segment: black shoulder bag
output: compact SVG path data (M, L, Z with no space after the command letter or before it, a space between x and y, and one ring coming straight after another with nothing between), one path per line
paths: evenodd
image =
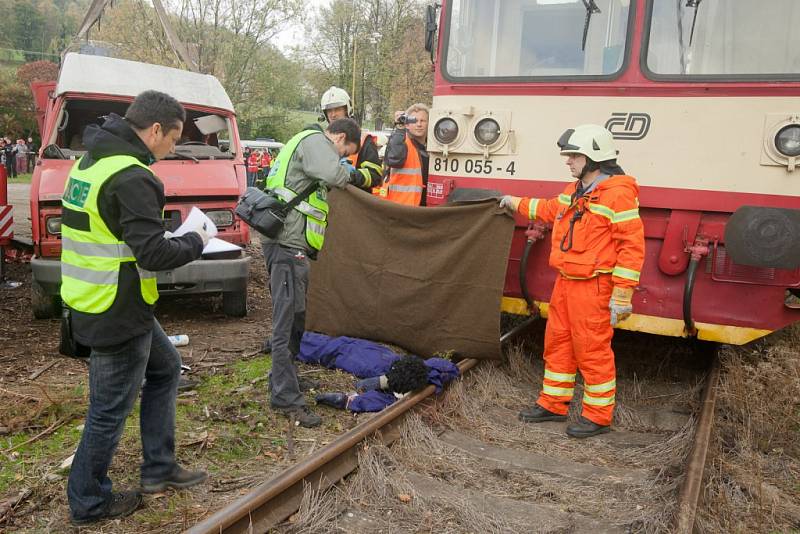
M286 215L297 205L305 200L320 186L315 181L286 204L270 191L263 191L254 187L248 187L237 206L235 212L242 220L257 231L270 238L276 238L284 227Z

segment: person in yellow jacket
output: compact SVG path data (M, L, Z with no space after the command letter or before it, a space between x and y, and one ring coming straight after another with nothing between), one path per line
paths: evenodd
M524 422L565 421L576 383L576 372L580 371L583 378L582 413L578 421L567 426L566 432L570 437L585 438L609 431L612 422L616 388L614 356L611 346L613 327L631 315L634 289L638 284L644 260L645 242L643 227L638 208L638 186L634 178L626 175L617 163L617 153L611 132L601 126L589 124L567 130L557 142L575 181L570 183L558 197L550 199L504 196L500 202L501 207L532 220L540 220L553 225L550 265L559 272L550 300L545 337L543 386L536 404L521 411L519 417Z
M79 525L130 514L142 503L141 492L154 493L170 488L187 488L205 481L206 472L185 470L175 460L175 407L181 359L152 313L158 297L155 271L175 268L199 258L210 236L202 228L179 237L166 238L163 227L164 187L148 166L173 152L186 118L184 107L168 94L148 90L136 97L123 118L111 113L102 126L89 125L83 133L83 142L89 151L72 166L62 199L61 298L68 309L74 341L91 349L89 361L89 407L82 436L71 467L67 489L72 524ZM143 459L140 491L113 492L107 471L129 414L141 393L140 421Z

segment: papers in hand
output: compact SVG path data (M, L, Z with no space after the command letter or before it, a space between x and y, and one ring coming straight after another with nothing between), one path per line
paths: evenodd
M202 252L204 254L210 254L222 252L236 251L240 251L243 249L236 245L218 238L211 238L208 243L205 247Z
M189 214L185 220L173 234L176 236L181 236L193 231L196 231L202 228L211 236L216 236L218 232L216 227L212 220L208 216L195 206L193 206Z

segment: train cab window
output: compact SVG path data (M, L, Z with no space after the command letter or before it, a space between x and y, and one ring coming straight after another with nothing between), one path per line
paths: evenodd
M768 76L794 78L800 77L800 31L800 2L796 0L652 0L649 6L649 38L646 44L644 68L651 76L688 79L694 76L730 80Z
M486 78L511 79L582 77L611 77L621 70L624 61L630 14L630 0L454 0L449 9L449 23L445 55L445 72L449 78Z

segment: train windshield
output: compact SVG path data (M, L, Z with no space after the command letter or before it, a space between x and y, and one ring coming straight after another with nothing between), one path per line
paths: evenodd
M646 64L649 71L657 75L688 76L711 76L735 78L743 76L779 74L800 74L800 2L796 0L653 0L651 9L650 36L646 54Z
M550 78L611 76L620 71L624 60L631 0L453 0L450 8L445 67L449 78Z

